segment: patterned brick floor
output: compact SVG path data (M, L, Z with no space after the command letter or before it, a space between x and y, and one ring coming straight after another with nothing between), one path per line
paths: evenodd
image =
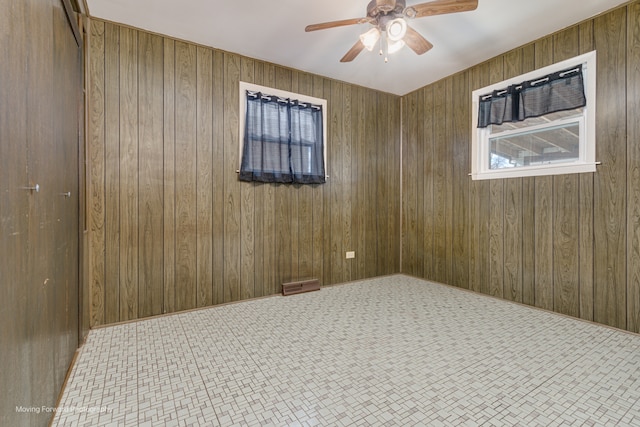
M569 426L640 426L640 336L404 276L398 275L325 288L320 291L286 297L278 296L92 330L78 357L65 390L53 426L165 425L242 426Z

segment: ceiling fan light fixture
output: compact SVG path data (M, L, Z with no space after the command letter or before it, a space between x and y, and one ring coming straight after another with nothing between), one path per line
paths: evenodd
M368 51L372 51L380 38L380 33L379 29L374 27L359 36L360 40Z
M418 32L410 27L407 23L407 19L469 11L477 9L479 0L432 0L406 7L406 0L369 0L364 18L346 19L315 24L305 27L306 32L359 24L371 24L373 28L361 35L357 41L351 48L339 61L344 62L351 62L365 49L373 51L379 41L381 54L385 54L385 63L387 60L387 54L398 50L405 45L418 55L422 55L434 47L433 45Z
M396 42L401 41L404 37L407 31L407 25L406 21L402 18L397 18L387 23L387 36L390 41Z
M391 41L391 39L388 43L387 48L388 54L392 54L398 51L404 47L406 43L402 40L396 41Z

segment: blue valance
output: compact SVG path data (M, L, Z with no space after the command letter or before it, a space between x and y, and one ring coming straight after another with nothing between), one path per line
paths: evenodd
M573 68L553 73L534 80L525 81L518 84L511 85L506 88L494 91L490 94L482 95L479 101L478 128L483 128L493 124L499 125L505 122L523 121L528 118L541 116L558 111L571 110L586 106L586 97L584 92L583 69L581 64Z

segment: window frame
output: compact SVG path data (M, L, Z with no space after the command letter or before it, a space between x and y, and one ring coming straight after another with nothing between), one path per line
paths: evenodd
M535 70L507 80L472 91L472 108L471 169L471 176L473 180L481 180L506 178L596 172L596 134L595 130L596 116L596 50L588 53ZM524 81L537 79L546 75L579 65L583 64L586 102L582 115L572 119L556 119L547 124L526 126L513 134L525 133L537 129L550 128L562 122L574 121L580 125L579 150L579 159L575 161L549 164L497 169L490 169L490 161L491 139L505 132L491 134L491 125L486 128L478 128L478 117L479 101L481 97L495 90L500 90L514 84L518 84Z
M246 96L247 91L265 93L263 94L285 98L294 99L302 102L321 105L323 110L323 158L325 175L325 179L328 180L327 143L327 100L296 93L290 92L246 82L240 81L239 84L239 143L238 141L239 149L238 168L236 172L240 174L244 145L244 139L246 116L247 97Z

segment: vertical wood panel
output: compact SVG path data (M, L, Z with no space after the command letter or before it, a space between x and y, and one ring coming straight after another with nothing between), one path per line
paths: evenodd
M300 220L299 215L299 188L295 191L287 191L289 200L290 234L290 248L291 252L290 256L291 260L290 271L290 280L299 280L299 266L300 254L298 249L299 247ZM299 93L298 87L300 71L291 70L290 84L287 86L292 93Z
M235 301L241 299L241 274L240 270L241 250L241 214L240 210L241 202L240 185L236 173L239 162L237 146L238 142L238 109L239 101L238 84L240 76L240 56L232 54L224 53L224 144L225 150L224 157L225 161L223 166L224 174L224 269L224 302Z
M163 286L163 313L175 311L176 275L175 265L176 255L176 238L175 195L176 177L175 152L175 41L164 39L163 78L164 117L163 126L163 211L164 215L163 222L163 253L164 257L163 268L164 281Z
M505 237L504 232L504 180L498 179L490 181L489 188L490 193L489 236L489 273L490 281L488 289L489 294L495 296L502 297L504 290L504 241ZM489 75L490 83L495 83L504 80L504 62L501 56L489 62Z
M138 156L139 152L138 127L138 56L137 31L120 26L120 103L119 107L120 127L120 209L119 213L120 225L120 258L119 262L120 272L120 320L136 319L138 315L138 281L139 265L138 226L139 212L138 208L139 194Z
M386 94L379 94L379 114L389 119L377 122L377 132L380 138L377 142L377 151L379 154L376 158L375 165L377 180L376 184L378 196L376 211L379 212L376 230L376 235L385 235L392 221L391 216L391 210L388 205L391 187L385 172L389 161L389 145L392 143L389 137L389 133L391 117L391 107L388 102ZM387 251L387 247L383 245L381 249L378 253L377 263L378 263L377 275L385 275L393 258L389 256L390 252ZM387 243L392 243L390 239Z
M469 102L470 94L469 89L468 72L459 73L453 77L453 106L452 110L453 120L452 126L453 156L453 172L451 177L453 202L452 211L452 235L453 249L452 266L453 272L451 284L459 287L468 288L469 284L469 204L470 140L470 109Z
M105 249L106 245L105 236L105 26L103 22L97 21L90 21L90 31L89 82L89 95L91 99L91 111L89 112L88 151L90 166L90 197L93 203L90 204L89 227L91 235L89 252L91 257L89 264L91 268L89 273L90 287L90 311L91 315L90 327L105 323L105 310L104 306L105 288Z
M327 165L329 178L327 183L323 187L323 195L324 215L322 219L323 223L323 251L325 258L325 262L323 262L323 276L326 284L333 283L332 271L333 261L335 258L335 251L332 245L332 234L335 234L332 230L332 217L331 213L332 207L332 187L336 185L334 151L335 153L334 141L332 132L334 128L332 112L334 108L331 96L332 85L330 79L323 79L322 83L323 87L323 93L322 98L327 99L327 107L329 111L327 113Z
M254 190L254 205L257 211L253 214L254 228L254 296L259 297L270 294L267 292L265 256L267 256L266 251L266 234L267 232L265 216L262 212L266 212L269 209L265 205L265 197L267 185L256 184ZM254 64L253 77L253 83L260 85L269 87L266 81L265 63L257 61Z
M376 133L379 137L376 143L376 151L377 155L372 160L372 166L375 171L376 179L375 185L377 197L374 211L377 212L376 227L373 231L376 236L385 234L389 223L389 211L387 207L388 193L388 185L386 176L384 172L387 159L387 149L390 142L387 135L388 123L390 119L389 114L389 106L386 101L386 94L380 92L377 96L378 108L378 114L389 119L382 121L377 121L375 126ZM389 262L389 259L386 247L382 244L377 254L376 262L377 268L374 274L379 275L386 275L386 269Z
M416 274L416 262L417 250L416 246L417 242L423 236L418 236L416 210L417 200L419 196L417 184L417 167L418 160L417 156L418 144L417 125L418 121L417 114L417 91L404 97L402 101L405 119L403 129L404 138L403 149L403 192L402 196L403 204L403 218L402 249L403 271L412 274Z
M628 218L628 225L627 250L628 256L627 271L627 329L635 333L640 333L640 125L637 119L640 115L640 1L628 6L627 65L627 125L628 169L627 184L629 189L627 214Z
M445 264L445 270L444 283L451 283L453 274L453 184L452 180L453 174L451 165L453 161L453 144L446 144L443 157L445 168L444 173L445 229ZM452 130L453 122L453 78L451 77L445 79L445 106L444 141L451 141L453 134Z
M163 94L154 88L163 85L163 41L161 37L140 33L139 38L140 65L139 72L140 79L138 114L141 125L139 129L140 146L139 167L140 171L139 222L140 253L139 258L139 317L161 314L163 302L163 271L157 267L163 264L163 129L164 100Z
M424 215L421 220L423 223L424 235L421 239L422 250L424 255L423 264L424 277L431 279L434 277L434 265L433 261L434 245L434 225L433 221L434 215L434 188L433 184L434 162L433 147L435 146L434 139L434 102L433 87L429 86L421 91L423 95L424 108L423 119L421 120L423 127L423 132L419 139L419 143L422 148L422 154L417 156L424 166L423 187L423 199L422 203Z
M335 222L334 215L332 211L334 207L333 197L341 173L337 168L336 162L334 157L340 148L340 141L335 139L334 135L336 131L336 121L334 115L335 103L335 98L333 98L333 91L337 91L336 86L338 82L334 82L329 79L323 79L323 97L327 99L327 157L327 165L330 177L327 185L323 186L323 200L324 210L323 225L324 229L323 248L325 255L325 260L323 263L325 280L329 283L334 283L334 261L338 256L338 250L335 243L333 227Z
M213 51L213 76L212 113L213 117L212 176L212 236L213 242L212 249L213 255L212 267L213 271L212 278L212 304L218 304L225 301L225 273L224 224L225 204L224 179L226 172L224 159L225 154L224 135L225 131L224 102L225 97L224 74L224 53L217 51Z
M416 101L416 113L415 126L416 130L414 154L413 156L417 164L415 181L416 195L416 201L415 205L416 213L416 218L407 218L410 224L415 221L416 233L416 249L413 263L415 264L414 275L421 277L425 277L425 265L424 261L426 257L425 253L427 237L425 233L425 200L426 196L425 192L427 163L425 162L424 155L426 148L421 144L424 144L425 126L427 119L425 111L424 90L418 90L408 96L415 95ZM404 116L402 132L404 132L405 122L407 127L414 128L414 122L410 117ZM403 228L401 243L406 239L411 238L410 233L406 233ZM404 190L401 199L404 200L405 196ZM402 179L406 176L403 172ZM406 255L410 256L413 254L409 253ZM405 271L404 266L401 271Z
M578 182L576 176L563 176L554 178L554 200L553 204L554 210L554 268L554 309L558 312L578 317L579 313L578 265L579 243L577 224L578 218L577 206L578 202Z
M535 206L534 210L535 220L535 306L553 311L553 177L549 176L535 178ZM535 43L535 67L540 68L553 63L553 37L547 37Z
M359 87L354 87L352 95L353 103L353 108L352 112L353 122L352 139L354 160L350 171L354 194L354 199L351 206L352 210L350 213L352 220L352 235L354 244L353 247L356 253L356 257L352 262L353 265L352 270L354 280L360 279L364 277L365 266L364 247L364 231L365 227L364 216L358 214L362 209L364 189L364 181L361 177L364 168L362 168L357 160L364 158L365 147L364 143L365 125L364 89Z
M120 143L119 104L120 100L119 69L119 27L106 22L105 27L105 232L106 236L105 243L105 323L112 323L120 320L120 276L119 272L120 250L120 227L119 223L120 205L120 184L119 180L120 168Z
M329 283L329 278L324 276L324 240L324 234L329 231L324 228L323 219L325 216L323 192L327 184L315 186L311 189L313 193L312 197L313 201L312 218L312 251L313 255L312 276L318 278L323 286ZM312 89L312 96L318 98L323 98L324 92L324 79L318 76L313 76ZM324 111L323 114L328 114L328 111ZM329 164L325 164L326 169ZM324 170L326 174L328 169ZM327 141L328 145L331 142Z
M400 220L400 195L401 191L400 180L400 151L401 147L400 140L401 135L400 100L395 96L386 93L385 97L389 106L388 134L387 153L385 167L383 174L387 177L385 181L389 188L387 193L386 202L389 213L387 224L387 229L379 236L386 236L382 243L386 243L386 252L387 268L384 274L393 274L400 271L400 241L401 237Z
M625 91L626 67L626 9L619 9L594 19L595 43L598 54L597 110L607 114L598 114L596 126L597 148L597 159L602 162L595 177L594 193L595 205L595 241L594 304L594 321L621 328L626 328L626 231L626 189L624 184L626 176L626 149L625 145L626 133L626 95Z
M351 179L352 153L353 148L351 123L352 121L352 89L351 85L343 84L342 107L342 122L340 130L343 142L341 155L342 161L342 171L341 175L342 181L342 190L340 206L341 217L339 219L342 229L342 251L340 255L344 268L341 282L352 281L353 259L346 260L346 251L352 251L351 213L354 190Z
M434 89L434 110L446 112L439 119L434 121L434 153L433 174L434 182L433 186L434 202L434 226L433 230L434 242L434 280L444 283L447 283L447 272L449 267L447 261L447 223L448 219L447 200L447 169L449 169L449 165L447 157L448 146L445 142L446 138L447 118L446 109L447 81L443 80L436 83Z
M255 229L254 218L256 211L255 200L255 185L251 184L242 184L240 187L241 207L240 211L241 215L240 227L242 239L241 241L240 290L240 299L252 298L255 294ZM254 61L246 58L241 58L240 65L240 80L249 82L254 81Z
M522 302L531 305L535 305L535 244L536 240L535 227L535 177L527 177L522 179L522 231L523 235L522 244L522 263L523 267L522 280ZM522 72L524 73L535 70L535 44L531 44L523 47L522 62Z
M387 206L388 194L388 179L384 172L387 160L387 149L390 142L388 139L387 131L390 118L389 113L389 106L386 100L386 94L378 94L378 100L379 114L384 117L388 117L388 120L380 121L376 122L377 135L381 136L377 143L376 152L378 153L373 164L376 174L376 189L377 197L375 209L377 216L375 235L384 235L389 223L389 211ZM377 266L376 275L385 275L389 261L389 257L385 246L377 253L377 258L376 262Z
M336 81L330 81L330 97L329 101L330 119L329 125L330 147L331 181L330 201L331 223L331 279L332 283L340 283L344 281L345 250L342 236L344 232L343 226L344 222L343 218L342 199L341 189L344 184L343 155L346 142L342 133L344 108L343 100L344 92L344 85Z
M593 191L594 187L594 174L591 173L587 174L580 174L579 181L579 219L578 223L579 231L579 257L580 317L587 320L593 321L593 304L594 252L594 195ZM580 38L580 53L586 53L592 51L594 47L593 40L593 21L588 21L579 26Z
M490 183L487 181L472 181L470 188L471 193L470 198L471 202L470 211L471 222L470 233L471 239L470 250L471 254L470 267L470 276L471 280L469 288L477 292L489 293L488 286L490 282L489 267L489 251ZM489 63L487 62L475 67L472 71L471 80L471 91L481 88L489 84Z
M535 177L535 250L535 305L544 309L553 310L553 249L552 245L553 229L553 219L552 212L553 208L552 187L552 177Z
M283 283L293 280L292 273L292 256L291 241L292 237L291 218L291 196L286 185L279 184L274 187L274 193L276 212L275 218L276 238L276 252L282 255L277 258L276 282L275 284L277 288ZM275 68L275 88L282 90L291 90L291 70Z
M522 74L523 62L523 56L524 52L523 49L516 49L506 53L503 57L503 75L504 79L508 79L516 77Z
M266 281L265 287L267 294L273 294L281 291L281 283L277 282L277 261L276 245L275 206L275 185L267 185L264 190L264 220L266 231L265 237L264 256L265 279ZM269 87L275 87L275 66L266 63L263 80L264 84Z
M578 228L579 214L578 204L579 194L579 180L576 174L554 176L553 181L553 189L554 200L553 205L554 215L553 220L554 224L553 245L554 265L553 269L554 275L554 307L555 311L573 316L579 316L579 232ZM574 26L554 36L554 63L579 55L579 28Z
M365 199L366 203L365 212L375 212L377 204L377 181L376 172L374 167L377 151L375 145L369 142L367 146L364 162L366 170L365 176L366 186ZM369 272L376 272L378 267L377 264L379 250L376 244L377 215L366 215L366 224L365 237L366 247L365 251L366 263L366 270ZM371 123L375 121L376 113L376 106L379 100L379 94L369 91L367 95L365 103L366 107L366 122ZM366 127L366 141L376 141L376 127L372 125ZM325 230L325 232L333 233L333 230Z
M513 301L522 302L523 298L522 271L522 256L523 240L522 223L523 213L522 209L523 185L522 179L517 178L506 180L504 188L504 262L503 298Z
M523 178L513 178L505 180L504 189L504 265L503 296L506 299L519 302L523 300L523 213ZM504 78L508 79L522 74L523 62L523 49L515 49L504 56Z
M177 311L196 307L197 253L197 177L196 173L197 163L197 133L196 129L197 105L196 99L197 95L196 80L197 73L196 46L182 42L175 42L175 166L176 170L175 191L175 204L176 232L175 237L176 253L175 276L176 284L180 289L175 292L175 303Z
M298 190L298 245L298 277L302 279L313 277L312 269L313 257L313 218L312 214L313 208L313 196L314 186L308 185L302 185ZM298 93L305 95L310 96L313 90L313 79L312 75L304 73L300 73L298 77Z
M196 53L197 57L196 84L196 129L197 133L196 140L196 193L197 224L196 275L196 306L200 307L209 306L213 303L213 182L212 177L213 171L213 55L210 49L198 47Z
M532 177L523 179L522 193L523 209L522 225L523 231L523 254L522 258L523 270L522 295L522 302L531 305L535 305L536 262L536 257L535 246L536 242L535 209L535 178Z
M504 290L504 187L504 180L492 180L490 184L490 214L489 237L489 274L490 278L488 292L492 296L502 297Z

